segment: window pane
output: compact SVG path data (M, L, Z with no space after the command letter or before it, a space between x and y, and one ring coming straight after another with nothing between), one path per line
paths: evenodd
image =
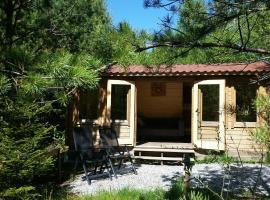
M99 90L97 89L93 89L95 90L85 91L80 92L80 118L83 119L97 119L98 117L98 100Z
M236 92L236 121L239 122L256 122L256 110L253 105L253 102L256 96L256 87L255 85L251 85L247 83L246 84L242 84L235 86Z
M119 120L127 120L127 98L130 87L129 85L112 85L111 105L111 117L114 121L115 119Z
M199 85L199 89L201 93L202 109L201 108L202 114L202 121L219 121L219 85Z

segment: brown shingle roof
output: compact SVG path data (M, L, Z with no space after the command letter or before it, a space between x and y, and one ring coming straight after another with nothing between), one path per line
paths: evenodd
M131 65L127 67L123 67L116 65L111 66L105 70L103 75L108 76L172 76L195 75L229 75L248 74L252 74L266 72L270 72L270 64L263 62L257 62L249 64L241 63L236 63L214 64L201 64L173 65L169 66L165 65L155 66Z

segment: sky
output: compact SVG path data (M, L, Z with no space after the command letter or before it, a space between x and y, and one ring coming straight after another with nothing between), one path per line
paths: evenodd
M166 16L169 13L164 10L165 9L144 8L143 4L143 0L106 0L106 2L107 8L112 18L113 22L114 25L117 26L119 22L124 21L128 22L135 30L139 30L143 29L150 33L153 33L155 29L156 31L160 30L160 26L158 24L162 18Z

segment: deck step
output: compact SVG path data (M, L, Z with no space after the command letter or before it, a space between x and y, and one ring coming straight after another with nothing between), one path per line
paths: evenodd
M181 144L180 146L174 145L175 146L171 145L158 145L160 146L154 145L138 145L134 148L155 148L170 149L194 149L194 147L190 145L182 146Z
M194 160L195 152L193 144L189 143L184 143L164 142L146 142L146 143L135 146L133 150L135 160L136 159L147 160L160 161L162 165L164 160L165 161L176 161L180 162L183 161L183 156L184 158L185 154L189 156L191 160Z
M135 159L139 159L150 160L154 160L169 161L181 161L184 159L181 157L161 157L145 156L135 156Z
M153 160L168 161L181 161L184 159L181 157L165 157L149 156L134 156L135 159L140 159L149 160ZM194 161L194 158L190 158L191 161Z
M157 152L172 153L195 153L193 149L172 149L156 148L136 148L136 147L132 150L135 152Z

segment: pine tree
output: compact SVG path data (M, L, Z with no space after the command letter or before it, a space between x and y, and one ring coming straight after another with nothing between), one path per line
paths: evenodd
M110 44L105 37L111 28L110 20L102 0L83 0L67 1L35 0L31 1L25 0L5 0L0 2L0 107L0 198L9 197L18 199L39 198L40 185L45 184L54 174L55 157L51 153L53 149L65 144L65 135L63 122L65 121L66 107L77 89L89 89L95 87L98 83L98 68L107 62L110 57L104 49L110 49ZM101 41L104 46L99 46Z
M252 61L260 59L269 59L270 52L269 49L269 24L270 6L269 1L262 0L246 1L213 0L208 2L201 0L187 0L183 1L173 0L145 0L145 6L161 9L166 9L171 14L179 17L179 23L175 26L172 22L172 17L166 17L162 22L165 31L160 31L152 45L145 46L137 49L139 51L143 51L152 48L158 48L162 47L174 49L184 50L186 55L191 51L195 49L199 49L205 52L213 53L218 55L219 60L210 60L210 62L224 62L240 60ZM221 59L225 54L225 60ZM234 56L237 52L238 56Z

